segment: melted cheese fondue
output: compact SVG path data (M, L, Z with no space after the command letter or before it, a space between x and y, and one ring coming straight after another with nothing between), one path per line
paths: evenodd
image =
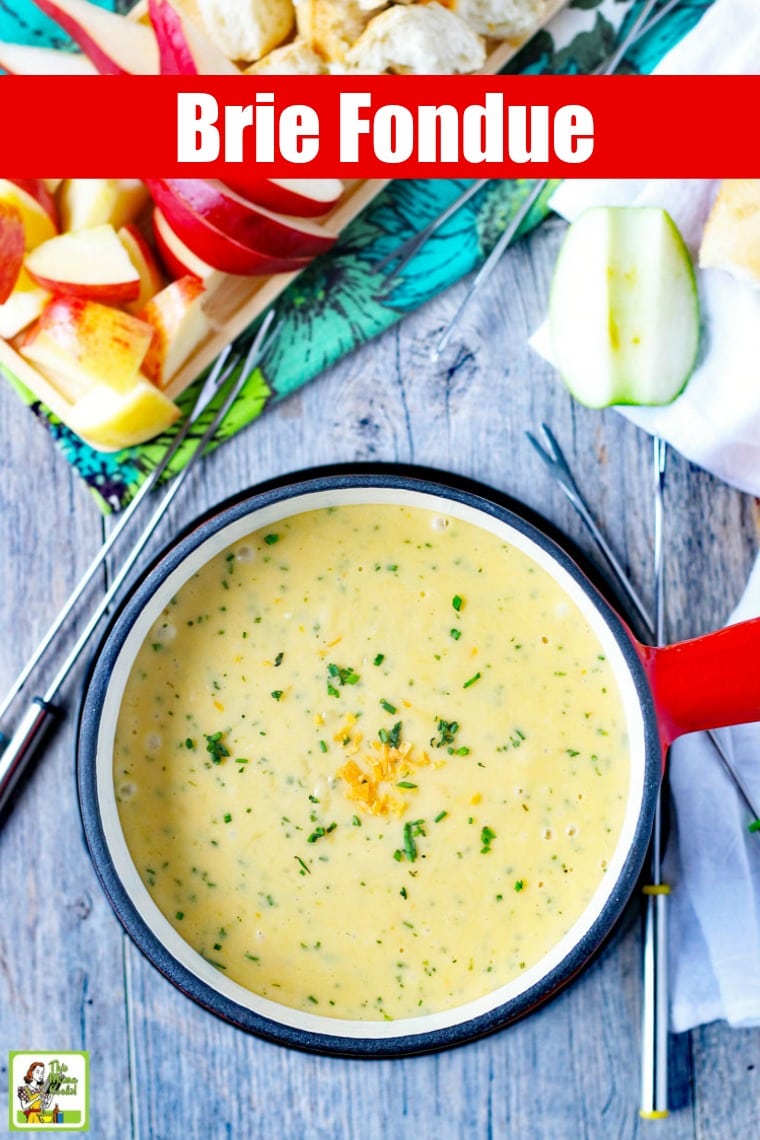
M532 966L570 930L601 881L622 826L629 776L625 715L610 664L580 611L549 574L518 549L468 523L415 508L376 505L329 508L297 515L237 542L203 567L173 598L139 652L123 697L115 745L114 778L121 823L134 862L155 903L187 942L231 980L286 1005L336 1018L395 1019L451 1008L491 991Z

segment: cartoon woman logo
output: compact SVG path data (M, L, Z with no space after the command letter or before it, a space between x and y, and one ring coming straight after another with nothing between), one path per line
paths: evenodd
M48 1109L52 1095L49 1090L50 1079L45 1080L45 1064L39 1061L34 1061L29 1067L24 1077L24 1084L19 1086L17 1094L23 1112L29 1125L42 1123L41 1114Z

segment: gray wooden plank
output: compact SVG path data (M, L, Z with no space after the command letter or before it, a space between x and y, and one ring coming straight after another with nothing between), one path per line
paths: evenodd
M0 1096L5 1097L8 1049L90 1049L94 1074L107 1072L114 1090L128 1086L124 990L121 981L121 935L84 850L76 803L73 761L76 693L81 682L81 669L66 693L67 716L43 750L38 765L24 778L15 805L0 829L0 864L3 884L0 934ZM2 522L2 610L0 614L0 691L4 694L68 594L100 540L102 526L94 502L51 443L41 425L37 425L4 383L0 406L0 437L5 441L0 459L0 518ZM98 1105L98 1122L104 1137L120 1135L121 1106L114 1096ZM12 726L24 705L21 701L8 718ZM54 658L40 677L51 677Z

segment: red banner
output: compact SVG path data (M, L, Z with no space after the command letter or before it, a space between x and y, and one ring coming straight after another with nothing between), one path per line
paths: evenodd
M760 77L502 77L210 77L5 77L0 80L0 147L9 172L22 178L57 173L72 177L218 177L245 164L270 177L455 177L760 177L760 150L749 141L746 124L760 98Z

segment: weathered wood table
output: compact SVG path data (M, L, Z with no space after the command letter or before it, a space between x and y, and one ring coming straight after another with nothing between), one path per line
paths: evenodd
M247 1036L199 1009L162 978L125 937L96 881L83 843L76 802L73 749L81 670L65 690L68 715L27 777L0 834L0 1080L5 1104L8 1049L89 1049L91 1057L93 1138L101 1140L245 1137L309 1140L325 1137L373 1140L509 1137L518 1140L606 1140L652 1134L671 1140L747 1140L760 1134L760 1031L733 1031L717 1023L672 1041L671 1118L658 1124L638 1119L641 941L639 904L632 903L608 946L581 978L540 1012L488 1039L436 1056L367 1063L304 1055ZM197 512L230 493L298 466L353 460L409 461L455 470L502 489L540 511L594 555L582 526L525 441L524 430L545 419L553 426L602 525L644 597L651 602L651 441L615 413L591 413L573 404L549 367L528 348L527 338L542 314L562 226L553 220L511 252L459 329L451 353L438 367L430 363L430 348L463 293L460 285L293 396L204 462L161 530L159 543ZM0 391L0 517L2 521L2 604L0 608L0 691L5 692L102 540L106 525L85 489L6 385ZM673 454L667 481L667 610L670 637L691 636L722 624L743 588L760 536L757 505ZM50 677L63 647L53 653L44 675Z

